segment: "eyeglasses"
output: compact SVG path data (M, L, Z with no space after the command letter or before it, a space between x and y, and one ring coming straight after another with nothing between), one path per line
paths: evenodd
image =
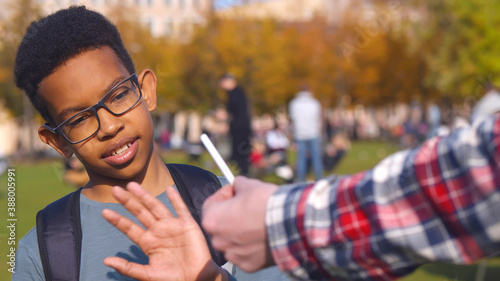
M121 115L129 111L138 103L142 96L142 93L138 83L138 79L136 74L132 74L132 75L115 86L96 104L76 114L62 122L60 125L55 128L50 127L47 122L44 126L52 132L63 136L69 143L74 144L82 142L93 136L100 128L100 121L97 112L98 109L103 108L115 116Z

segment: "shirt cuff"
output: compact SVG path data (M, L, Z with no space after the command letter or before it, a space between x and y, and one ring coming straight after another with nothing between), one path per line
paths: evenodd
M266 225L269 244L273 258L280 270L290 277L297 279L308 279L318 275L318 265L313 252L304 235L304 218L307 196L314 185L310 184L301 184L303 185L284 186L279 188L269 199L267 204L266 219Z

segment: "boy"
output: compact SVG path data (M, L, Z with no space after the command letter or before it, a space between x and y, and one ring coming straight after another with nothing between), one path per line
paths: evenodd
M131 280L103 264L104 257L119 256L131 261L147 264L148 258L138 247L101 217L101 212L105 207L126 216L131 215L112 197L111 186L124 186L131 181L140 183L172 211L172 206L163 191L174 183L169 171L155 150L153 143L153 124L150 114L156 107L156 77L151 70L146 69L136 75L132 61L124 47L116 27L101 15L82 7L72 7L55 13L31 25L19 47L14 71L17 86L24 90L47 123L38 129L41 140L55 149L58 153L67 158L74 154L83 164L89 175L89 182L83 187L80 198L80 214L82 234L80 280ZM231 277L211 260L205 241L185 241L186 245L198 247L196 252L173 248L172 258L185 257L190 262L171 270L192 273L185 279L226 280ZM35 227L19 243L17 253L17 268L12 280L44 280L44 271L41 264Z

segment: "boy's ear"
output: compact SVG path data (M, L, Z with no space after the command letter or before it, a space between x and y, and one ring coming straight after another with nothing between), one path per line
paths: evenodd
M42 126L38 129L38 133L41 140L53 148L61 155L66 158L70 158L73 154L68 142L61 136L52 132L43 126Z
M155 75L153 71L148 69L145 69L139 74L138 79L144 99L148 108L150 112L155 110L157 105L157 99L156 92L157 80Z

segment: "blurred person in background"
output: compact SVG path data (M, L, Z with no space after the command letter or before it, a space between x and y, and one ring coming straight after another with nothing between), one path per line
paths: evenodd
M294 176L292 168L288 165L288 161L287 152L290 146L290 142L288 137L286 133L287 131L287 124L282 122L278 122L278 120L273 120L274 128L268 131L265 136L265 141L267 149L267 153L269 161L271 165L269 168L278 176L283 179L287 182L291 182Z
M229 127L228 114L225 108L219 105L215 109L212 114L213 122L206 130L214 143L214 145L220 153L222 157L226 159L230 157L231 149L231 145L230 140L228 140Z
M188 116L187 129L185 145L185 150L189 158L189 163L199 164L200 156L203 151L203 147L201 142L200 137L202 133L202 123L201 116L198 112L191 111Z
M263 177L267 174L267 168L269 165L266 155L266 146L265 141L259 138L252 138L252 147L251 152L249 158L250 163L249 174L252 178L257 178L261 179Z
M0 150L0 176L6 171L9 164L8 160L3 151L1 147Z
M473 108L470 118L470 123L480 122L483 119L489 115L493 114L500 111L500 92L491 84L486 84L486 91L484 95L476 104Z
M84 166L77 157L73 155L69 158L64 158L64 169L63 180L68 184L76 188L79 188L85 186L89 180L89 177L86 171Z
M427 138L428 139L438 135L438 131L439 127L441 124L441 111L438 105L432 101L427 102L427 123L428 127Z
M424 112L421 105L419 101L415 99L410 105L409 114L403 126L404 132L401 141L404 148L413 148L419 145L425 138L427 131L427 126L424 121Z
M240 170L240 174L244 175L248 175L249 169L249 157L251 150L251 122L248 101L244 90L238 85L234 75L227 73L219 80L219 86L228 94L227 111L229 115L229 134L231 138L231 159L236 162Z
M330 173L334 171L337 166L344 157L349 150L351 146L351 144L345 133L341 132L335 133L335 135L331 137L329 142L325 147L325 151L323 156L323 160L325 172Z
M321 105L319 101L315 99L309 89L308 85L303 85L301 91L297 93L296 97L289 103L289 113L292 124L294 140L298 146L296 163L297 180L302 182L306 181L308 167L308 156L311 160L316 180L320 179L323 174L323 168L321 146Z

